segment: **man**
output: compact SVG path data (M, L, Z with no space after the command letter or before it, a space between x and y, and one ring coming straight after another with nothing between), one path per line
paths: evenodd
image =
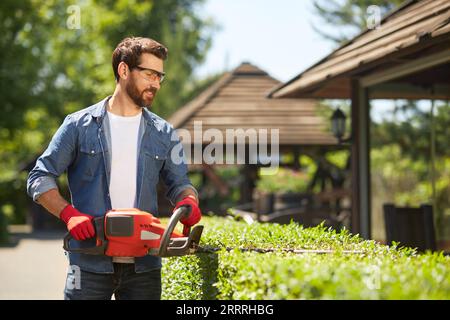
M112 208L137 208L157 215L157 185L160 175L169 189L166 195L176 209L182 205L191 205L191 215L180 222L190 227L201 219L197 193L187 176L186 162L174 161L171 151L179 142L172 126L145 108L150 108L164 78L163 63L167 56L167 48L152 39L133 37L122 40L113 52L112 64L117 86L113 95L87 108L68 115L52 139L47 149L38 159L28 178L27 187L28 194L51 213L65 222L69 231L75 240L71 247L91 247L95 245L93 218L104 214ZM67 252L70 263L64 295L66 299L111 299L113 293L116 299L161 299L161 259L155 256L114 258ZM67 170L71 205L60 195L55 179Z

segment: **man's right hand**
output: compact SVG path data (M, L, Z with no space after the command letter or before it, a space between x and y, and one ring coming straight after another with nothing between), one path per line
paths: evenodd
M85 240L95 236L95 232L94 227L92 221L94 217L80 212L71 205L69 204L61 211L60 216L61 220L65 222L68 230L75 240Z

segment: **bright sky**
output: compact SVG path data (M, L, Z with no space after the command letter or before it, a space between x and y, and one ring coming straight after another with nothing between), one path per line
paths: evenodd
M214 73L235 68L243 61L247 61L266 71L272 76L283 82L288 80L295 76L330 53L334 46L332 42L325 40L313 30L312 24L319 21L313 13L312 0L206 0L202 15L213 18L220 28L213 36L213 42L205 63L198 69L196 74L201 77Z

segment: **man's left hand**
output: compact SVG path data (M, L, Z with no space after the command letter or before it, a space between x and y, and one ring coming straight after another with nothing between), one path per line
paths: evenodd
M180 207L186 205L184 206L189 206L191 207L191 211L188 217L184 217L180 219L180 222L187 227L193 226L194 225L200 221L202 215L196 199L194 195L188 195L176 204L174 211Z

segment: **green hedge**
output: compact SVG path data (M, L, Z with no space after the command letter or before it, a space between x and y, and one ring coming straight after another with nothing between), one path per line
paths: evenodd
M229 251L223 249L215 253L204 253L188 256L164 259L163 266L163 299L450 299L450 258L440 253L417 254L413 249L382 245L375 242L363 240L356 235L352 235L346 230L338 232L326 228L322 225L312 228L305 228L294 223L288 225L266 224L255 223L251 225L224 218L204 217L201 222L205 226L201 246L219 247L317 249L332 249L336 251L331 254L296 254L279 251L268 253L243 252L237 249ZM358 254L348 254L342 250L364 251Z

